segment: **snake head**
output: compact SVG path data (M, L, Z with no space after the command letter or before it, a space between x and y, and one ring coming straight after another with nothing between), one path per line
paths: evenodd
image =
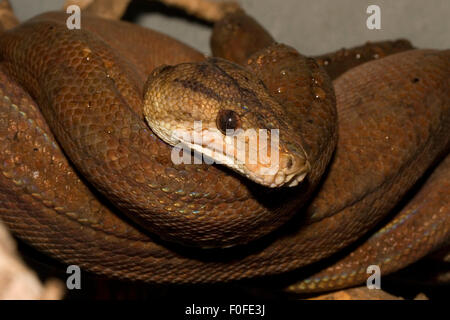
M206 163L216 163L224 165L255 182L268 187L295 186L304 179L310 168L305 151L300 143L301 139L286 121L287 116L282 107L267 91L263 82L245 68L226 60L213 58L203 62L179 64L175 66L162 66L154 70L147 80L144 99L144 114L149 125L158 137L177 149L172 154L172 161L176 161L180 151L188 152L189 156L183 160L191 161L191 150L196 151Z

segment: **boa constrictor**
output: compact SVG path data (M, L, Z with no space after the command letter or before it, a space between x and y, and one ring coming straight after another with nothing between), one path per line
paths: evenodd
M450 50L414 50L404 41L374 44L314 58L304 57L293 48L277 43L258 23L239 10L216 23L211 42L215 59L207 59L200 53L164 35L128 23L83 16L82 30L67 30L63 13L44 14L0 35L1 80L0 85L0 217L14 233L40 250L67 263L107 276L161 283L189 283L216 282L281 274L323 259L349 246L377 226L427 170L448 154L450 121ZM378 264L384 273L392 272L418 259L449 240L449 162L446 158L411 203L343 260L314 276L289 287L295 291L324 290L352 285L365 280L367 265ZM272 189L254 182L265 182L254 175L258 168L246 168L238 174L219 165L197 164L174 164L171 160L171 148L154 134L174 127L179 117L220 127L222 118L234 128L280 129L280 150L287 158L281 163L287 168L282 180L272 177L267 184L282 181ZM153 131L145 123L143 112L148 109L147 116Z

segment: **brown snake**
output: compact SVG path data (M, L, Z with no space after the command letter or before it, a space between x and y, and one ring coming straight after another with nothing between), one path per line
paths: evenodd
M219 100L235 89L241 102L265 106L264 99L271 99L282 107L281 141L296 151L299 142L311 167L304 181L297 187L274 189L259 186L219 166L201 165L174 165L170 159L170 147L156 137L146 125L142 115L144 82L158 65L205 60L201 54L163 35L126 23L83 17L83 30L67 30L63 13L51 13L34 19L0 35L1 78L0 131L0 217L14 233L39 249L61 260L107 276L161 283L215 282L277 274L293 270L327 257L357 240L382 220L431 165L448 153L450 131L450 51L414 50L396 54L353 68L332 83L320 65L330 68L339 55L319 57L318 63L297 53L293 48L278 44L255 22L239 12L216 24L212 39L214 55L243 64L253 75L238 81L218 60L195 65L194 69L199 75L210 66L220 70L234 85L208 88L207 84L183 85L207 98ZM342 262L350 271L334 266L312 279L289 288L296 291L319 290L348 286L363 281L366 265L379 264L383 273L389 273L420 258L449 239L448 159L431 178L424 191L392 223L377 233L351 255L350 262ZM258 95L244 85L253 81L253 76L260 78L254 85L266 87L267 93ZM205 247L242 245L226 249L194 249L164 240ZM392 250L375 250L377 241L392 246ZM305 208L299 210L318 184L319 188ZM381 46L374 49L381 58L385 51ZM403 50L404 43L397 44L401 48L389 48L394 52ZM180 99L175 89L168 98ZM171 72L161 67L154 74ZM335 99L339 121L336 127ZM93 190L85 179L103 194ZM38 112L38 104L47 120ZM404 229L410 232L406 240Z

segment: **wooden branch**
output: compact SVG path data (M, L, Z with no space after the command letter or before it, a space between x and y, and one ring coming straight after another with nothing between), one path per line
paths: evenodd
M189 14L210 22L214 22L220 20L225 14L241 10L240 6L236 2L232 1L223 1L201 0L159 0L169 6L174 6L180 8L184 10Z
M189 14L210 22L214 22L222 18L225 14L239 10L241 10L239 5L233 1L194 0L158 0L161 2L169 6L174 6L184 10ZM113 1L109 0L67 0L64 6L64 10L70 5L78 5L83 12L94 14L101 17L109 19L120 19L125 12L131 0L117 0Z
M53 279L48 280L43 285L35 273L24 264L17 251L15 242L1 221L0 222L0 300L29 300L33 299L48 300L52 300L61 299L64 294L64 289L63 285L59 280Z
M19 22L13 11L11 6L8 0L2 0L4 1L0 1L0 31L11 29L19 24Z
M117 20L121 18L125 12L131 0L113 0L115 1L107 0L67 0L64 6L64 10L71 5L75 5L79 6L82 11L87 13L96 15L103 18L108 19Z
M390 294L385 291L376 289L371 290L366 287L356 287L333 292L310 298L310 300L405 300L401 297L395 296ZM421 293L414 298L414 300L429 300L425 295Z

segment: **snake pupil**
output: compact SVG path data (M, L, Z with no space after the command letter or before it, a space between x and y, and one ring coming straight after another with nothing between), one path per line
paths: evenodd
M217 124L218 129L224 134L226 134L227 129L230 129L235 130L239 127L240 123L239 115L235 112L232 110L227 110L229 109L225 110L220 110L218 113L216 122Z

